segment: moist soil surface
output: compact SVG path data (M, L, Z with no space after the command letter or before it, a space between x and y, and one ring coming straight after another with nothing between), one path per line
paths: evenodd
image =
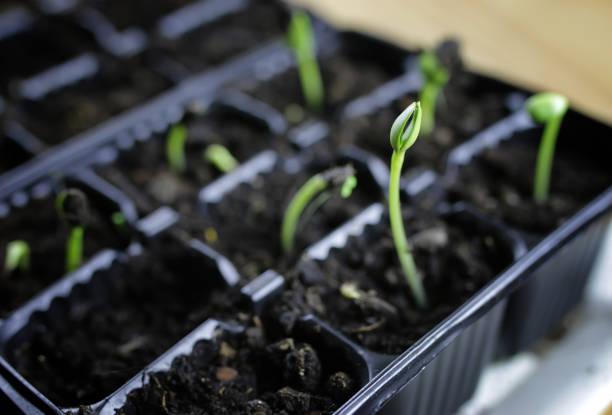
M291 266L303 249L321 239L333 230L372 203L379 201L382 196L381 190L369 182L365 176L357 175L358 184L349 199L342 199L337 188L331 192L331 197L305 222L301 222L296 233L295 250L294 255L284 255L280 241L281 224L286 208L294 194L310 177L335 165L335 163L322 161L317 166L308 165L296 173L289 173L280 166L270 173L258 176L251 182L241 184L224 196L218 204L211 205L205 218L186 223L193 236L200 238L204 235L214 235L214 239L206 238L208 243L231 260L243 277L252 279L271 267L281 272Z
M407 283L398 261L387 216L379 225L367 227L365 236L349 238L347 246L339 250L333 250L324 262L305 260L298 265L296 273L290 279L290 289L282 293L280 300L270 307L268 316L285 330L291 330L300 314L314 313L359 344L373 351L390 354L401 353L429 331L488 282L512 260L507 248L491 235L475 233L473 225L459 225L456 219L443 220L423 214L415 217L411 213L404 221L416 265L423 278L429 305L422 309L418 307L408 289ZM359 299L350 299L340 294L340 287L348 282L359 291Z
M344 402L356 389L356 381L346 372L352 368L348 365L342 366L342 359L330 358L324 350L316 349L311 345L288 338L272 343L267 342L260 327L250 327L241 335L224 335L211 340L200 340L194 347L192 353L175 358L169 371L150 373L150 379L144 387L130 391L126 404L117 411L117 415L158 414L163 415L230 414L240 415L305 414L330 414Z
M17 82L30 77L61 63L65 62L94 47L93 39L83 30L54 18L37 19L31 27L13 36L8 37L0 41L0 78L2 82L0 90L5 93L13 93Z
M9 274L3 268L0 272L0 316L4 317L9 313L65 274L65 248L70 228L57 214L54 197L41 200L32 200L24 208L13 208L7 217L0 218L0 264L4 264L7 244L15 240L25 240L30 248L30 270L23 274L19 271ZM100 212L90 208L89 213L89 221L84 233L83 257L85 261L96 253L106 248L122 249L126 246L130 235L115 230L110 223L111 212Z
M252 86L244 86L248 93L286 114L289 122L298 123L309 115L330 118L335 115L336 111L351 100L367 93L400 74L401 66L398 62L397 71L373 61L366 61L343 54L337 54L331 57L323 58L319 62L324 88L325 97L324 109L318 114L312 113L303 107L304 99L297 69L291 69L280 74L268 81ZM296 116L294 111L288 111L289 107L297 106L303 112L302 116Z
M523 232L526 236L529 244L535 244L551 231L555 229L609 186L612 182L612 171L605 155L610 153L603 149L600 156L596 155L595 146L580 150L566 145L560 136L553 163L549 198L543 203L536 203L533 199L533 180L539 141L540 131L521 134L495 148L486 149L481 155L476 157L466 166L460 168L459 176L450 189L449 196L452 200L464 200L476 206L482 211L498 218L505 223Z
M29 131L49 145L57 144L145 101L169 87L170 83L154 73L133 62L124 64L110 59L97 58L100 66L98 73L91 78L85 79L73 85L54 91L39 100L22 102L18 117Z
M141 213L146 214L162 205L170 205L183 215L194 216L198 192L222 173L203 158L203 153L210 144L223 144L239 162L244 162L261 150L272 147L282 151L283 146L282 141L272 139L272 135L260 122L237 114L228 113L211 116L198 116L187 119L183 122L188 131L185 147L186 163L186 172L177 175L169 166L166 154L166 134L154 137L146 142L136 144L133 148L122 153L116 163L99 169L101 175L116 185L132 198Z
M117 275L102 271L88 286L91 291L73 290L69 303L59 301L45 317L32 322L26 327L24 335L14 342L7 353L12 365L47 397L61 406L73 407L97 402L107 396L188 333L212 315L226 317L237 294L223 286L215 271L201 263L203 258L189 255L177 240L165 240L155 249L129 259Z
M179 63L181 68L190 73L196 73L220 64L265 42L274 38L282 36L286 28L288 21L286 10L275 1L256 1L251 3L247 8L236 13L229 14L221 18L187 33L176 40L165 40L157 42L155 49Z

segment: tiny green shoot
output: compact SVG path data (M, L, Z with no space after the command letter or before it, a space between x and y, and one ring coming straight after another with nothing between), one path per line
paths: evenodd
M225 146L218 144L210 144L204 152L204 157L206 161L214 165L219 171L223 173L227 173L233 170L237 167L239 163L231 153Z
M414 260L410 252L402 219L400 200L400 178L406 151L416 142L419 133L422 120L422 112L420 103L418 101L409 105L396 119L392 125L390 132L390 139L393 150L391 159L389 189L389 212L392 234L399 260L411 291L419 307L425 307L427 303L426 293L420 280Z
M7 244L5 258L4 270L8 273L12 273L18 269L22 273L28 273L30 266L30 248L26 241L20 240L15 240Z
M59 216L65 220L69 227L69 235L66 244L65 268L67 272L72 272L81 265L83 256L83 242L84 230L88 220L88 211L89 211L87 199L84 193L76 189L69 189L61 192L56 199L56 208Z
M83 251L83 246L84 226L76 226L71 228L68 240L66 246L66 271L69 273L73 271L79 267L82 263Z
M349 198L357 184L354 168L350 164L342 167L336 167L316 174L306 181L295 194L291 200L285 212L282 223L281 232L281 245L285 253L289 253L293 250L296 231L299 221L305 208L311 201L319 207L328 199L328 195L324 192L330 188L340 188L340 193L343 198ZM315 197L318 195L323 197Z
M434 52L423 52L419 57L419 66L424 79L424 84L419 97L421 103L422 113L422 129L424 134L429 134L433 130L435 123L435 111L438 98L441 90L448 81L450 77L449 73L439 61Z
M117 211L111 214L111 222L116 228L120 229L124 228L127 224L127 221L123 213L119 211Z
M323 84L316 56L314 35L309 16L305 11L297 11L292 13L291 20L289 24L287 35L287 40L296 58L300 80L305 101L308 108L312 111L319 111L323 108L324 93Z
M183 174L186 168L185 144L187 137L187 129L184 125L179 123L173 126L169 132L166 141L166 155L168 163L173 172L177 174Z
M538 203L542 203L547 199L549 192L551 170L558 133L563 119L569 107L569 100L563 95L558 93L548 92L534 95L527 100L525 106L526 110L530 115L534 121L546 124L541 139L536 162L533 192L533 198Z

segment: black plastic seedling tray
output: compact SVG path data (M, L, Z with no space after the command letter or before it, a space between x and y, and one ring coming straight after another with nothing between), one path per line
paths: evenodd
M207 58L202 50L189 57L191 43L241 31L247 15L261 4L253 0L180 2L132 25L112 13L78 1L38 0L0 14L0 47L15 36L30 39L39 33L31 28L58 25L64 30L82 34L72 50L60 52L49 46L49 59L3 80L1 117L0 224L45 201L67 185L81 187L107 215L120 210L128 221L127 241L96 253L77 271L51 282L5 313L0 323L0 405L26 414L114 413L158 372L191 354L197 342L242 335L249 326L243 315L259 315L265 322L273 306L292 289L292 275L308 261L321 263L344 250L353 239L366 238L377 228L387 226L384 214L389 153L387 131L368 131L367 126L386 125L387 119L418 94L422 80L416 65L416 53L359 33L335 31L318 18L314 19L324 79L334 85L337 62L368 67L375 81L365 82L347 75L344 90L322 116L306 112L302 121L286 118L283 86L296 75L293 57L281 38L289 8L276 0L261 3L279 25L241 45ZM537 138L540 130L521 109L527 90L465 70L463 77L475 97L486 97L496 111L469 124L458 126L457 141L425 148L427 157L408 161L402 187L404 203L449 215L468 215L474 229L485 228L499 239L509 259L501 272L400 354L379 354L360 345L313 312L299 314L287 335L314 345L324 361L348 373L354 381L352 393L337 402L336 415L376 413L451 414L473 393L482 369L495 355L516 353L549 333L579 301L612 212L612 189L608 180L560 225L535 237L489 212L466 206L452 187L488 149ZM226 313L222 307L198 315L153 352L149 352L110 383L84 399L60 398L56 383L74 382L52 371L35 379L29 369L45 361L17 357L42 338L79 335L73 319L87 312L90 303L102 310L115 300L112 289L143 253L161 264L170 246L195 270L210 276L199 305L206 305L212 291L235 302L239 313ZM351 162L367 195L345 218L307 242L302 254L286 262L273 251L265 253L275 259L261 262L255 274L231 259L245 256L219 244L202 230L218 226L219 210L230 199L279 175L288 176ZM239 156L240 167L227 175L210 174L206 180L194 181L176 202L152 198L147 182L131 181L125 162L143 155L159 154L170 126L180 121L196 136L221 136L234 123L256 140L251 147L232 136L226 143ZM35 104L46 97L71 97L82 88L97 88L96 76L108 69L121 71L137 69L160 79L159 88L134 99L135 103L79 129L57 129L58 136L35 123ZM594 141L588 150L605 156L610 153L612 128L570 110L559 143L560 152L572 152L572 138L578 134Z

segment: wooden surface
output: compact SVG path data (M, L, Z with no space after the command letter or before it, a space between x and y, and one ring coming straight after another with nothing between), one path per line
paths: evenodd
M342 27L360 29L408 46L432 47L439 40L452 36L462 40L462 52L469 67L509 80L535 90L553 90L568 94L573 106L597 118L612 122L612 0L455 0L438 1L388 0L295 0L294 3L304 5Z

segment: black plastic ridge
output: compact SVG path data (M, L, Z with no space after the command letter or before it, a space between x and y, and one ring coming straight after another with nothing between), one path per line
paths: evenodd
M507 296L527 279L532 271L561 248L584 228L606 214L612 206L612 186L604 193L562 226L547 237L502 273L489 285L470 300L456 310L426 336L422 338L377 375L374 379L352 397L337 411L335 415L364 414L371 414L382 408L398 391L422 370L466 327L470 325L492 308L501 300Z
M196 1L174 11L158 20L157 25L157 34L165 38L170 39L178 38L191 31L210 22L237 11L243 8L248 4L250 0L210 0L208 1Z

